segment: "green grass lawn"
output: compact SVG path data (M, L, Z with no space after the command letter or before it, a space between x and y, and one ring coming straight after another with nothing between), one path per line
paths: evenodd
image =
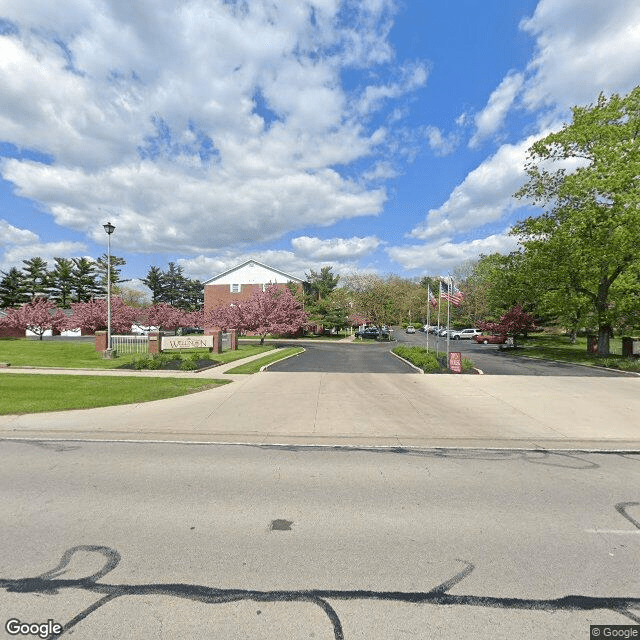
M133 354L119 356L113 359L103 359L100 352L96 352L94 342L57 341L18 339L0 339L0 362L5 362L15 367L28 366L34 367L100 369L116 369L128 366L137 357ZM220 363L230 362L273 349L272 345L241 344L237 351L226 351L221 354L210 354L208 349L178 350L167 352L173 354L200 354Z
M17 414L100 407L144 402L174 397L216 387L229 382L225 380L203 380L179 378L144 378L136 376L112 377L108 376L19 374L7 373L0 376L0 414Z
M292 347L288 348L282 349L274 353L247 363L238 366L227 371L228 374L252 374L257 372L264 366L293 355L303 352L305 348L299 347Z
M614 338L610 344L611 355L606 357L593 354L587 352L587 337L578 337L574 345L568 337L538 333L529 335L527 339L519 338L515 340L518 348L508 353L516 357L522 356L561 361L591 366L601 366L629 371L640 372L640 359L623 357L621 354L622 350L622 342L620 338Z

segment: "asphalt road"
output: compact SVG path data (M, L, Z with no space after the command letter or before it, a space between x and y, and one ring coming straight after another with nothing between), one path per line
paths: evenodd
M619 371L610 371L600 368L580 366L567 363L550 362L513 356L506 351L501 350L497 345L489 345L479 344L472 340L450 340L449 346L450 351L459 351L466 357L470 358L484 374L494 375L575 376L586 377L625 377L635 375ZM426 346L428 342L430 348L436 349L436 337L419 331L414 334L407 334L404 330L396 329L393 334L398 344L404 344L420 346ZM439 338L437 348L441 352L446 352L446 342L445 338Z
M385 342L366 341L361 343L304 343L305 352L296 357L287 359L270 366L268 371L291 372L320 372L343 373L415 373L414 369L390 353L395 343Z
M345 450L290 447L0 441L0 610L6 620L59 622L78 640L145 638L254 640L357 640L420 638L492 640L496 638L585 640L591 624L640 624L640 455L458 450Z

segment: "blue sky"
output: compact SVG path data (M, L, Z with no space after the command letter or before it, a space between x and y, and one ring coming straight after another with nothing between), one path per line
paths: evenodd
M535 211L511 196L524 181L525 152L535 139L569 121L571 105L592 103L600 92L626 93L640 82L640 7L636 0L534 0L433 2L428 0L150 1L131 5L114 0L36 0L25 3L0 0L0 270L22 265L22 259L102 255L107 250L103 222L115 223L111 252L128 260L122 277L143 278L151 264L165 269L170 260L182 265L186 275L204 280L251 257L297 276L327 264L342 274L371 272L415 277L450 273L481 254L515 249L509 226Z

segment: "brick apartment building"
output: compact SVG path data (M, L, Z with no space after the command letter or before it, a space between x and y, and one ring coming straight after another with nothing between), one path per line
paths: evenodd
M204 282L204 308L205 312L243 300L250 299L255 290L263 291L270 286L275 284L284 289L288 283L294 283L303 291L305 282L296 277L253 260L249 260Z

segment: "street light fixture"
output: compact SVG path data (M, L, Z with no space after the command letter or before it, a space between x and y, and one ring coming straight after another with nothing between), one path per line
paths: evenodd
M112 357L111 338L111 264L110 241L110 236L115 230L115 226L109 222L103 225L104 229L108 236L107 271L107 347L105 355L108 358Z

